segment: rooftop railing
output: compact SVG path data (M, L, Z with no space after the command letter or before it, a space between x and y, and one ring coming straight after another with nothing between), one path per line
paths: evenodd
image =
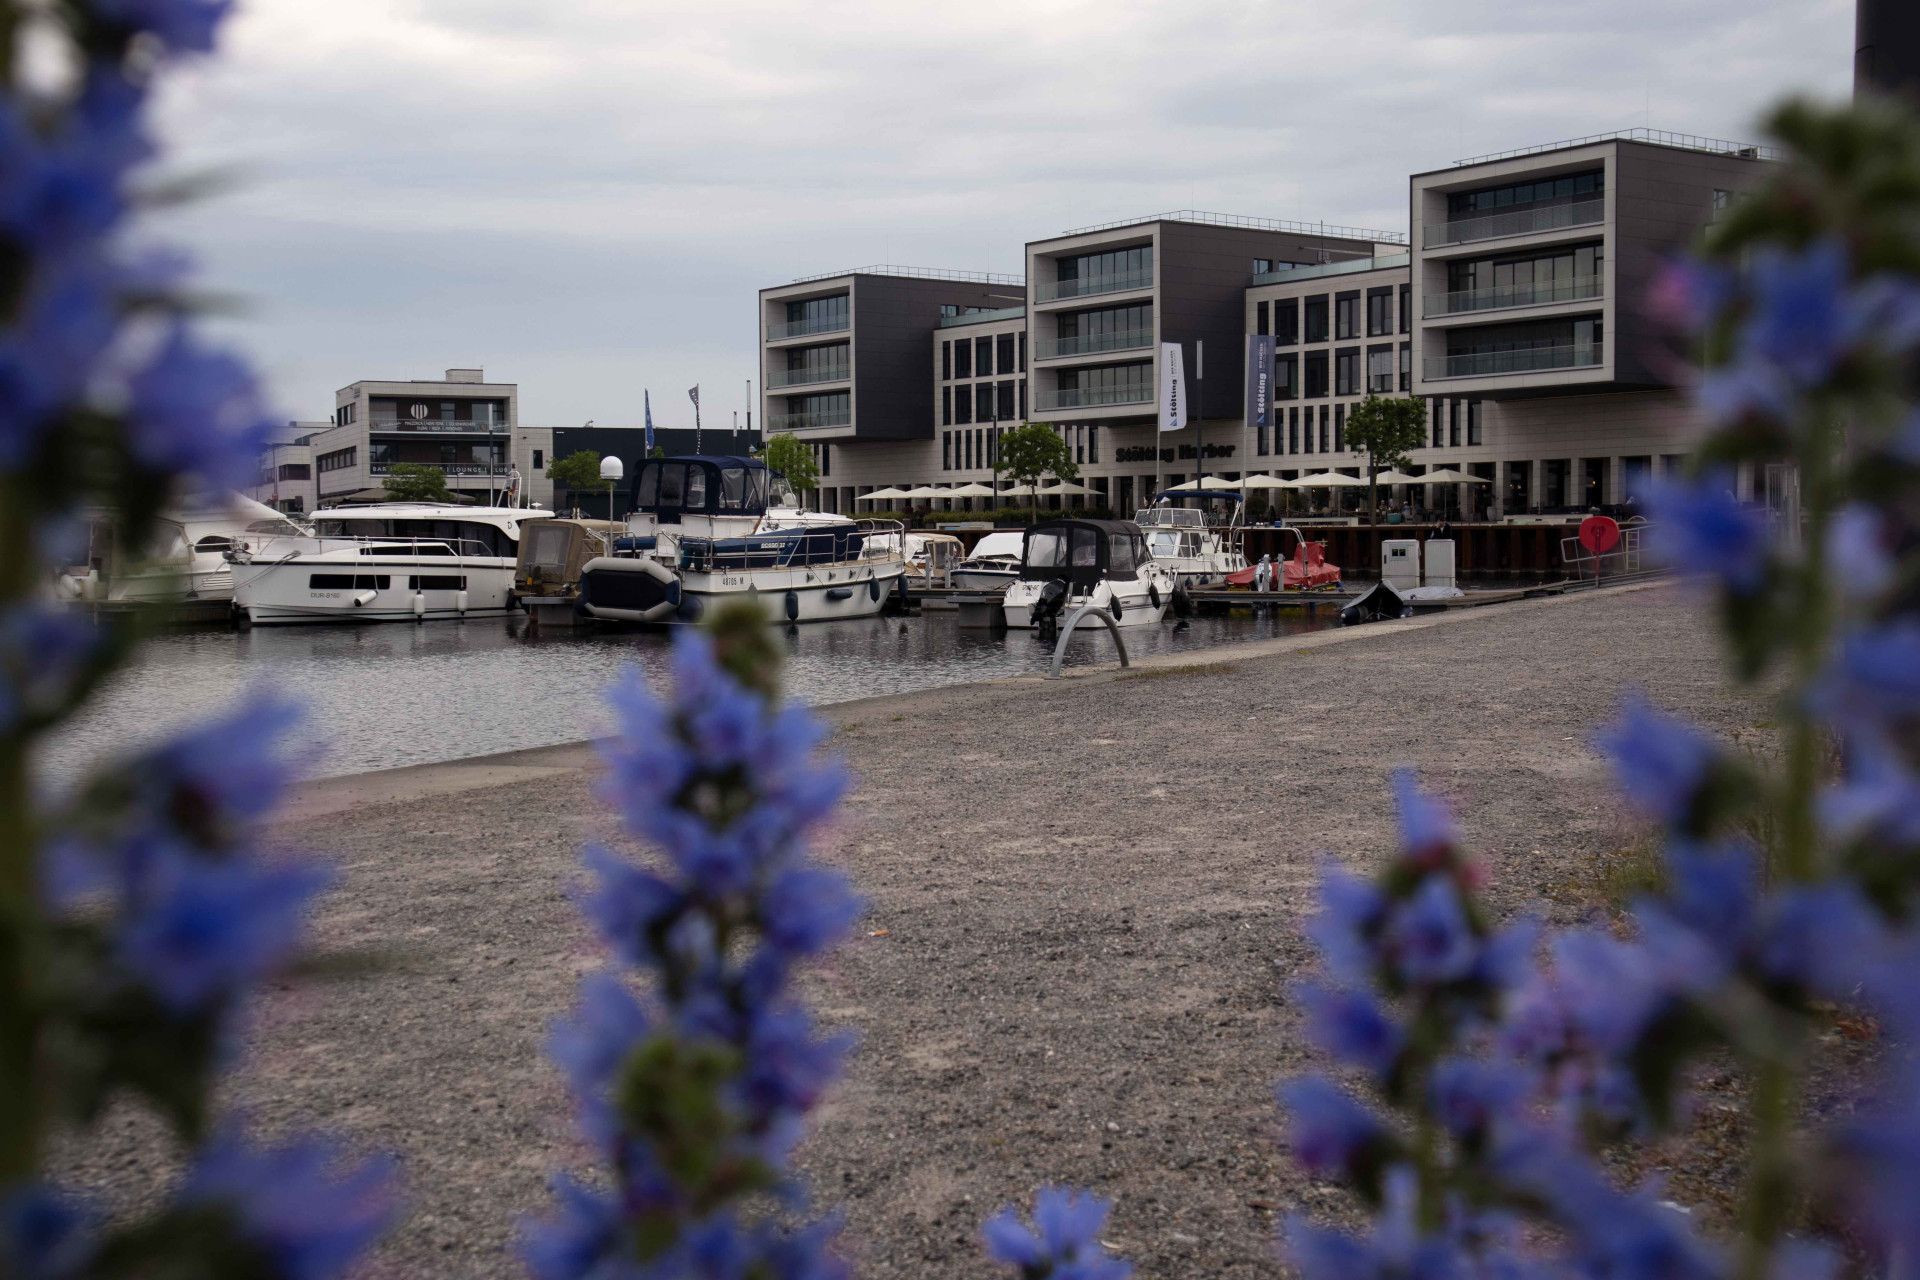
M1603 295L1604 277L1590 276L1566 280L1538 282L1450 292L1427 296L1424 301L1424 316L1428 318L1499 309L1546 305L1565 302L1597 299Z
M1188 209L1147 215L1066 230L1064 237L1163 221L1193 223L1215 226L1402 244L1408 240L1404 232L1384 231L1322 223L1218 213Z
M1567 139L1453 161L1455 167L1460 167L1564 149L1606 141L1633 141L1742 158L1775 161L1784 159L1784 153L1778 148L1766 145L1740 142L1639 127L1625 130Z
M1023 276L1007 274L924 268L891 264L870 265L820 273L794 278L790 283L797 284L856 275L871 275L958 282L1022 286L1025 282Z
M1540 347L1494 352L1469 353L1427 357L1424 362L1424 377L1429 380L1497 376L1594 367L1601 365L1604 359L1603 342L1566 346Z
M1600 223L1604 220L1605 201L1602 197L1429 224L1425 228L1425 246L1430 248Z
M1034 394L1035 408L1039 410L1076 409L1152 402L1155 391L1149 382L1104 388L1040 390Z
M838 316L769 323L767 327L767 340L772 341L817 334L844 332L850 328L850 317Z
M1147 348L1153 344L1155 334L1149 328L1036 340L1034 344L1034 358L1041 360Z
M767 387L771 389L846 380L850 377L850 366L846 364L837 364L823 367L777 370L767 378Z
M1035 287L1035 299L1043 302L1152 288L1154 272L1149 268L1145 270L1104 274L1061 280L1039 282Z

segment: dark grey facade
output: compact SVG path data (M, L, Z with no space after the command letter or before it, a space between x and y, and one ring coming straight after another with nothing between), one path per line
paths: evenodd
M1920 107L1920 5L1911 0L1857 0L1854 92L1877 92L1898 95Z

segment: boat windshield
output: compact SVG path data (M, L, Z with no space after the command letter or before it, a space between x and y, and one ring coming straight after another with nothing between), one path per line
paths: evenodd
M1184 527L1201 528L1207 526L1206 514L1200 510L1188 508L1162 506L1142 509L1136 511L1135 522L1144 528L1153 527Z

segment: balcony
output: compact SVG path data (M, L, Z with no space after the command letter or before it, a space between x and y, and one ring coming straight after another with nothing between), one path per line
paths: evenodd
M1596 299L1603 295L1604 277L1593 276L1564 281L1554 281L1451 292L1425 297L1423 311L1426 318L1456 315L1475 312Z
M1428 380L1498 376L1596 367L1604 363L1603 342L1579 345L1531 348L1506 351L1427 357L1424 362L1424 377Z
M767 417L767 430L774 431L802 430L816 428L844 427L850 425L851 413L850 409L802 412L770 413Z
M768 377L767 386L769 390L795 386L844 381L850 377L850 365L840 364L817 368L776 370Z
M850 317L840 316L793 321L770 322L767 327L767 341L775 341L819 334L846 332L850 326Z
M1152 330L1141 329L1125 331L1036 340L1034 344L1034 359L1045 360L1148 348L1152 346L1155 337Z
M488 435L509 433L509 426L505 421L493 422L427 418L423 419L372 419L369 424L369 431L376 433L459 433Z
M1424 246L1428 249L1573 227L1598 224L1604 221L1605 198L1591 198L1563 204L1557 204L1426 225L1424 229Z
M1040 390L1033 395L1036 410L1068 410L1132 404L1149 403L1154 399L1154 388L1149 382L1108 388Z
M430 462L410 463L403 459L396 462L371 462L368 469L371 475L378 476L390 474L392 467L398 465L414 465L431 467L440 471L448 477L491 476L506 476L510 470L507 464L472 463L434 463Z
M1041 281L1035 285L1035 296L1037 301L1043 302L1149 289L1153 286L1153 273L1151 269L1137 271L1107 274L1065 280Z

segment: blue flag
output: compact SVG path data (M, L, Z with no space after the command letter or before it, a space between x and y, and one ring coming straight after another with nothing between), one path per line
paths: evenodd
M645 410L645 446L650 455L654 445L654 429L650 406L650 392L643 391Z

